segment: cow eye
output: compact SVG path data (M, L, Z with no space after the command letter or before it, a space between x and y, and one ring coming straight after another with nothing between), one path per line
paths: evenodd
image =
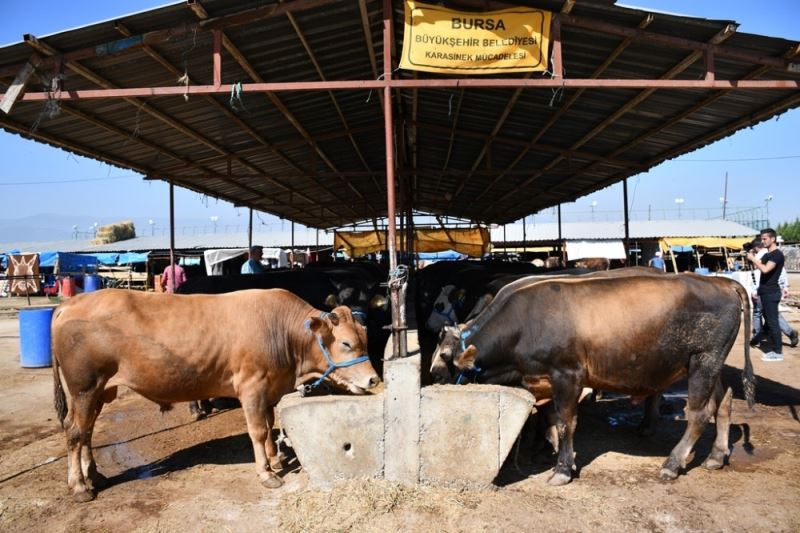
M349 350L353 349L348 341L342 341L342 343L343 347Z

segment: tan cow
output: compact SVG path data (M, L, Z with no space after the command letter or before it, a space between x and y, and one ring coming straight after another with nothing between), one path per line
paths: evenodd
M91 448L92 429L104 403L112 402L121 384L168 409L174 403L214 397L236 397L241 401L254 451L257 474L265 487L275 488L283 484L268 462L277 455L271 436L273 408L284 395L311 378L325 375L336 384L358 395L377 385L380 380L366 357L366 335L364 328L355 322L348 307L337 307L330 313L321 312L286 290L250 290L220 295L183 295L143 293L111 289L80 295L57 308L52 323L53 362L56 410L67 437L68 459L68 484L76 501L93 500L95 485L105 480L97 471Z

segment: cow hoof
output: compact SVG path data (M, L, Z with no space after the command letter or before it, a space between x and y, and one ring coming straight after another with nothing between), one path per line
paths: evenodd
M723 468L724 462L717 459L712 458L708 458L703 465L705 469L712 470L717 470Z
M547 484L551 486L562 486L568 484L571 480L571 476L560 472L556 472L548 479Z
M275 489L280 487L284 484L283 480L273 473L269 473L267 479L262 479L261 483L265 488Z
M207 417L206 413L202 412L195 412L194 414L193 412L193 417L194 421L199 421L206 418Z
M93 491L89 490L82 491L73 493L73 501L79 503L83 503L91 501L95 499L95 495Z
M280 455L269 459L270 468L274 471L280 471L283 469L283 465L281 456Z
M659 478L663 481L673 481L678 477L678 473L667 468L662 468L660 471Z

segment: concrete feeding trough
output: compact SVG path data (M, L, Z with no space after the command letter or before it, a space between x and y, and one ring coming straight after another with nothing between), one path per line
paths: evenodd
M498 386L478 385L420 387L420 356L416 356L384 362L385 390L372 396L336 396L302 397L297 393L286 396L278 405L281 424L313 486L317 488L327 488L337 481L356 478L385 479L405 484L443 484L459 486L487 486L494 480L533 408L534 397L525 390Z

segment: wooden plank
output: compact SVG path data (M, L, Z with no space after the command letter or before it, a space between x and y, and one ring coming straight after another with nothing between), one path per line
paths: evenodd
M41 62L41 57L37 54L33 54L31 57L16 76L0 102L0 110L9 115L14 105L24 93L28 80Z

